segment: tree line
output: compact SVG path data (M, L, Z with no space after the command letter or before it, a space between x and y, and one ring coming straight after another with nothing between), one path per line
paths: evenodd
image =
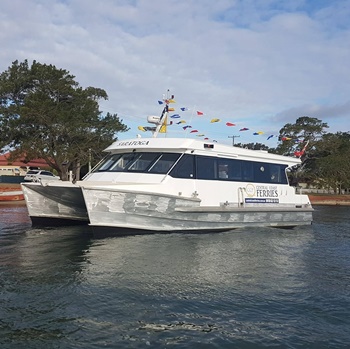
M344 132L330 133L326 131L328 124L314 117L303 116L296 119L294 124L289 123L282 127L279 133L279 142L276 148L270 148L263 144L258 143L242 144L237 144L237 146L266 150L273 153L290 156L296 156L300 157L302 161L302 165L291 172L290 179L294 186L302 182L314 187L332 189L335 193L340 193L344 190L349 191L350 187L350 132Z
M56 171L62 180L68 180L68 170L73 171L74 177L79 180L82 166L90 162L95 163L99 161L103 149L119 138L117 133L129 131L127 125L115 114L108 113L103 115L99 108L99 101L109 99L106 91L100 88L92 87L82 88L72 75L68 71L34 61L31 65L26 60L22 62L14 61L10 67L0 74L0 150L11 149L13 158L25 156L28 161L35 158L43 158L52 169ZM288 123L279 130L279 142L277 148L270 148L260 143L234 144L245 148L266 150L273 153L292 156L299 155L302 160L302 166L290 173L293 184L302 181L314 186L332 188L336 191L350 188L350 132L327 133L328 124L316 118L303 116L296 119L294 124ZM306 143L308 148L303 151Z

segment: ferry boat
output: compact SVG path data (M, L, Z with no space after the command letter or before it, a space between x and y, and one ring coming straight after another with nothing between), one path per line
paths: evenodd
M159 131L166 121L169 103L165 103L164 109L160 117L148 117L149 121L154 124L152 137L116 141L105 150L108 155L82 180L75 183L61 182L21 183L29 213L33 223L55 224L64 222L87 223L97 231L107 230L116 234L131 230L143 231L174 232L223 231L243 227L276 227L289 228L312 223L312 206L307 195L296 193L296 189L289 185L287 173L292 167L300 165L300 158L272 154L265 151L250 150L207 141L184 138L157 138Z

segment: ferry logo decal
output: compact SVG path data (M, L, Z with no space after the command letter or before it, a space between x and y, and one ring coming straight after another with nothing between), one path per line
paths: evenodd
M253 184L249 183L250 184L247 184L245 189L248 196L250 197L254 197L256 192L255 186Z

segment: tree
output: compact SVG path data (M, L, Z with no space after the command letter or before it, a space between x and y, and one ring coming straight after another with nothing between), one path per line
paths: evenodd
M267 145L260 143L248 143L244 144L242 143L238 143L234 145L237 147L239 147L254 150L266 150L266 151L270 149Z
M295 124L287 123L279 132L279 138L280 142L276 149L276 153L291 156L293 156L295 151L300 151L307 141L308 143L308 147L310 150L321 136L325 133L324 129L328 127L327 123L325 123L318 119L306 116L297 118Z
M312 168L310 169L314 175L315 180L319 181L323 186L330 187L340 194L343 188L350 188L350 132L337 132L336 134L328 133L324 135L317 145L314 155L314 162Z
M290 181L293 185L297 185L298 182L303 181L309 182L311 174L310 171L314 162L313 151L315 145L325 132L324 129L329 127L327 124L318 119L306 116L298 118L294 124L288 123L279 131L279 140L280 142L276 148L270 151L275 153L290 156L297 156L294 154L299 154L302 160L302 166L291 169L289 173ZM307 145L307 152L303 151Z
M0 132L2 136L0 142L0 148L8 147L15 149L14 154L25 154L28 159L37 158L44 158L51 168L55 169L63 180L67 179L68 169L72 169L76 179L80 178L80 167L88 162L91 155L98 154L112 142L117 139L117 133L128 131L127 127L117 115L108 113L104 117L99 110L98 100L109 98L103 89L91 87L83 88L75 81L75 77L63 69L58 69L52 65L41 64L35 61L29 66L27 59L22 64L16 61L5 71L0 76Z

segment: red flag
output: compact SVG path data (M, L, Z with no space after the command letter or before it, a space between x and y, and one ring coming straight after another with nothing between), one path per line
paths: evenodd
M296 157L300 157L303 156L309 143L309 141L307 141L303 148L301 148L303 149L299 151L295 151L294 154Z
M200 111L197 111L197 115L200 116L202 116L204 113Z
M194 130L190 131L190 133L195 133L199 131L197 130Z
M227 121L226 126L236 126L236 124L229 122L228 123Z

